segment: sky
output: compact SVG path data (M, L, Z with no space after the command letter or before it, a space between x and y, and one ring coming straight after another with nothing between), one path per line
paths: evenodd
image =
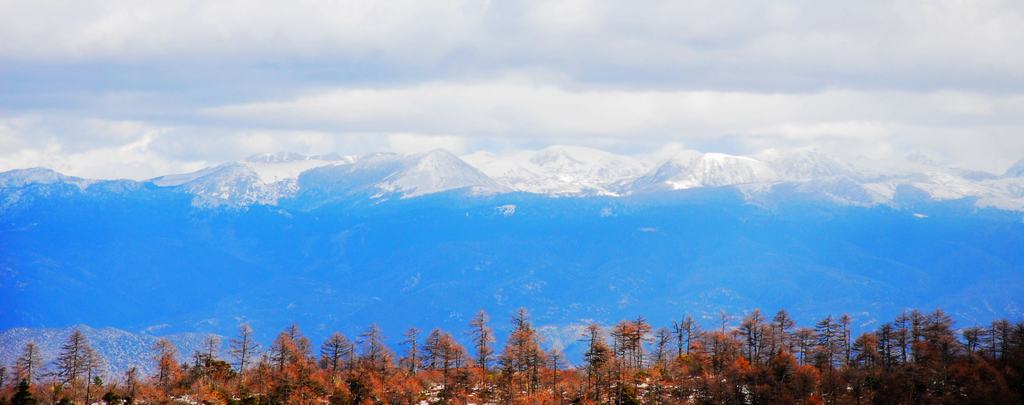
M767 148L814 148L843 158L902 159L913 153L947 165L1001 173L1024 155L1024 2L1018 0L796 1L721 0L705 1L490 0L274 1L0 0L0 170L41 166L84 177L145 179L168 173L185 172L263 152L363 154L378 151L409 153L443 147L455 153L533 149L556 144L588 146L626 154L648 154L681 148L748 155Z

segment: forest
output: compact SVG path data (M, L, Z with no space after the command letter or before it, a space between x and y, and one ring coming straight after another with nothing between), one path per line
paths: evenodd
M134 367L118 377L106 374L103 359L79 330L68 336L56 358L44 363L37 344L27 343L12 368L0 365L0 403L7 404L468 404L922 404L936 403L997 404L1022 403L1024 390L1024 323L998 320L986 326L955 328L953 318L939 309L932 312L907 311L872 331L853 336L850 316L828 316L811 325L799 326L783 309L770 317L757 309L737 318L721 313L713 325L702 324L689 315L659 328L640 317L610 325L591 324L580 329L579 342L585 348L582 358L571 364L560 350L549 348L523 308L512 317L509 332L500 346L488 315L480 310L461 332L411 328L391 340L374 324L353 337L336 332L317 347L294 325L283 330L266 349L256 342L250 325L240 325L237 335L222 343L217 335L206 337L203 349L185 356L168 340L159 340L151 349L149 376Z

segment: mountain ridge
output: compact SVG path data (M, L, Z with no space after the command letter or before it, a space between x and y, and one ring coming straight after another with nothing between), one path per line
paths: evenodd
M897 165L881 165L874 162L844 162L813 149L769 150L746 156L686 150L661 159L642 159L585 147L553 146L538 150L503 153L477 152L459 157L442 149L407 155L378 153L361 156L321 155L308 156L284 152L260 154L187 173L166 175L134 183L138 186L146 184L190 194L195 206L243 208L254 205L279 205L282 200L317 197L331 201L358 195L371 200L386 198L413 198L435 193L463 189L472 194L530 193L551 197L622 196L669 190L716 187L735 187L756 202L782 190L813 195L838 204L863 205L893 205L897 187L913 187L937 201L973 199L976 206L1021 211L1024 206L1024 163L1019 163L1000 175L940 166L927 159L911 158ZM70 177L48 169L16 169L0 174L0 189L23 189L31 185L70 184L82 190L112 181Z

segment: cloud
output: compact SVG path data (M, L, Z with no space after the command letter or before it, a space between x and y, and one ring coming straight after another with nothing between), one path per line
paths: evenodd
M108 124L90 120L89 125L98 126L106 124L112 131L133 131L129 136L123 132L119 134L122 139L92 146L70 150L59 142L52 140L12 150L5 150L0 156L0 171L17 168L44 167L50 168L66 174L90 178L118 179L123 178L140 179L151 178L163 174L195 171L210 164L204 161L180 161L169 158L151 148L153 141L162 135L165 130L154 128L150 128L138 123L112 122ZM11 127L5 122L0 122L0 128ZM27 143L22 139L16 140L23 145Z
M611 144L683 142L693 145L714 145L728 142L747 153L761 148L815 145L846 155L932 151L947 157L951 163L997 170L1018 157L1011 153L1024 154L1024 142L1014 140L1024 129L1024 96L1016 94L993 95L980 93L945 91L928 92L845 90L828 90L806 93L766 93L726 91L575 89L548 83L503 80L486 82L462 83L436 82L396 88L348 88L334 89L288 100L247 103L205 109L206 115L233 122L335 131L354 131L388 133L409 132L448 134L469 137L520 139L520 143L528 143L530 139L546 139L553 143Z
M630 1L614 2L579 0L537 1L444 0L427 2L409 0L291 1L206 1L140 2L128 0L13 0L0 5L0 59L57 62L201 63L206 60L234 63L380 63L387 69L414 69L428 75L474 74L482 71L526 69L561 72L572 77L640 84L675 82L700 85L769 87L867 83L906 87L924 83L933 88L955 83L987 86L1024 76L1024 53L1015 51L1024 40L1024 3L1011 0L958 1L946 0L829 2L813 1Z
M441 148L457 153L467 151L468 139L459 136L409 133L365 133L353 132L339 133L305 130L260 129L162 126L143 122L64 117L47 120L45 116L26 115L0 118L0 171L32 167L48 167L69 175L91 178L124 178L141 180L172 173L183 173L265 152L287 151L312 155L334 152L359 155L382 151L412 153Z
M364 153L383 150L411 152L440 147L453 150L536 148L552 144L579 144L630 153L651 153L666 144L734 153L811 145L839 155L896 158L911 152L931 154L952 164L998 172L1024 155L1024 90L1024 3L1012 0L932 0L832 2L805 0L742 1L446 0L253 1L11 0L0 3L0 169L44 164L79 175L144 177L269 151Z

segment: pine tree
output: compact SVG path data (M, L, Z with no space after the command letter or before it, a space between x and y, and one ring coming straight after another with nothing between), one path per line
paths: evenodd
M831 315L830 315L817 323L815 329L819 353L822 357L822 359L830 368L835 366L836 358L840 348L839 327Z
M83 366L85 370L85 380L86 384L85 397L85 404L91 404L91 397L92 389L93 385L102 386L101 376L105 367L105 362L101 355L89 346L85 346L83 360Z
M19 380L26 380L30 385L35 382L40 372L40 369L43 362L38 346L33 342L29 341L24 347L20 356L16 359L15 368L15 372Z
M126 402L129 404L133 403L135 398L139 382L138 380L139 374L138 368L133 366L128 369L125 373L126 397Z
M347 350L350 348L350 343L347 337L339 332L334 332L328 340L323 343L320 351L321 357L321 367L328 371L331 379L331 386L335 385L338 380L338 374L344 367L345 360L348 356Z
M611 356L611 351L606 342L603 336L603 332L600 326L595 323L591 323L585 330L582 339L586 344L587 349L584 354L585 368L587 375L587 383L592 389L593 394L592 399L596 402L600 402L600 390L603 384L603 380L602 376Z
M865 333L858 337L853 344L851 350L853 354L852 360L852 364L865 368L877 367L882 361L882 356L879 350L879 343L877 335L869 333Z
M55 362L56 373L61 383L73 387L77 387L85 373L88 365L87 352L90 348L87 338L79 329L75 329L62 346Z
M419 364L421 360L420 349L418 338L420 331L417 327L410 327L403 335L404 339L401 343L408 347L405 357L399 361L407 366L409 374L414 375L419 367Z
M801 365L804 365L808 363L809 356L814 345L815 337L814 330L809 328L799 328L794 335L795 344Z
M963 329L962 333L965 348L969 354L973 354L981 349L981 344L986 338L987 329L977 326L974 326Z
M686 315L681 322L674 322L673 330L676 335L677 343L677 357L681 356L685 354L689 355L693 343L700 339L700 327L690 315Z
M372 324L365 332L360 335L361 360L365 365L367 370L382 381L387 378L387 372L391 364L393 355L384 343L384 337L380 327L376 324Z
M795 321L789 315L787 311L783 310L779 310L773 318L772 322L773 332L772 340L773 342L773 356L784 349L791 353L795 351L793 347L792 340L793 330L795 326Z
M177 358L178 351L175 345L167 339L159 339L154 345L153 349L157 372L155 376L157 384L163 391L166 395L171 389L176 380L179 369Z
M204 356L208 361L217 360L219 357L221 346L221 340L219 336L212 334L208 334L205 338L203 344L204 352Z
M852 334L850 327L852 320L848 314L842 314L839 319L839 327L838 332L840 341L839 344L839 349L841 352L845 363L850 363L852 359L852 341L851 343Z
M664 375L664 370L667 370L670 346L674 334L668 328L660 328L655 332L654 341L653 364L661 370Z
M528 313L524 308L520 308L512 318L513 330L499 359L504 371L510 378L519 382L521 387L525 389L528 393L532 393L537 387L539 383L539 369L545 360L546 355L540 348L538 335L530 323Z
M15 393L10 402L14 405L33 405L37 404L37 400L32 396L29 385L28 381L23 379L18 385Z
M257 355L258 345L253 337L253 331L249 324L242 324L238 329L238 336L230 341L229 353L235 361L239 378L239 384L244 383L244 374L246 369L252 361L253 357Z
M495 339L492 329L488 325L489 317L485 311L481 310L474 317L470 323L473 345L476 352L476 363L481 369L481 379L485 381L487 374L487 369L492 360L493 350L492 344L494 343Z
M552 392L557 399L559 403L561 403L564 395L564 393L559 384L560 380L559 375L560 370L565 369L566 365L565 358L560 349L553 348L547 352L548 363L547 366L551 372L552 377L551 388Z
M753 309L743 320L736 332L743 338L745 345L745 356L752 363L760 363L762 359L761 356L761 350L764 343L763 339L764 335L764 318L759 309Z

